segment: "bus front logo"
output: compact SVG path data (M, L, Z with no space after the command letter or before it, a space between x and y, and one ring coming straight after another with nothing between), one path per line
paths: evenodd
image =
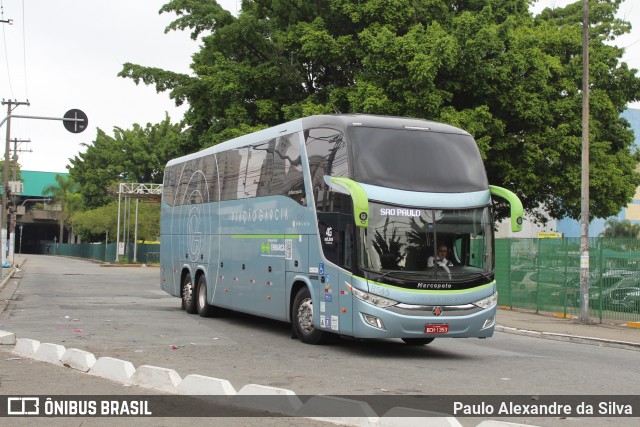
M443 311L441 307L439 306L437 306L433 308L432 312L434 315L435 316L439 316L441 315Z

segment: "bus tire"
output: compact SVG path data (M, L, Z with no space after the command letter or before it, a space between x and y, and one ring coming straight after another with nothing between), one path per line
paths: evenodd
M294 299L292 310L292 327L295 334L303 343L310 344L318 344L323 340L325 333L313 326L313 306L311 296L308 288L303 286L297 293Z
M409 345L413 345L416 346L421 345L425 345L429 344L434 341L434 338L402 338L402 341Z
M201 275L198 280L197 285L197 311L200 317L208 317L213 316L215 308L207 302L207 287L205 275Z
M194 286L191 277L190 273L187 273L184 278L182 284L182 292L181 290L182 298L182 307L188 314L192 314L196 313L196 296Z

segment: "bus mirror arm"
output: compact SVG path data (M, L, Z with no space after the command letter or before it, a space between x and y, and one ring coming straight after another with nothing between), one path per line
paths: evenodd
M491 195L497 196L503 198L509 202L510 206L511 224L511 228L513 232L518 232L522 231L523 221L523 206L520 200L516 194L502 187L491 185L489 187Z
M329 180L330 187L336 185L345 189L351 197L353 202L353 212L355 224L358 227L364 228L368 227L369 209L368 198L366 192L360 184L348 178L340 177L331 177Z

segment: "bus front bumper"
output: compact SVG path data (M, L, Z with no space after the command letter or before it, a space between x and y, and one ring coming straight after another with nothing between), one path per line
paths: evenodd
M493 336L495 324L497 305L487 308L482 308L469 304L450 306L418 306L400 305L383 308L354 299L353 314L353 332L355 338L454 338L473 337L484 338Z

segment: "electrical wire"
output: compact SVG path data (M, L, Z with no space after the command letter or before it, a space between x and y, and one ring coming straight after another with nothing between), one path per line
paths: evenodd
M24 75L25 97L28 101L29 97L27 81L27 75L28 75L27 71L26 48L26 28L25 5L25 0L22 0L22 17L23 53L23 69Z
M6 37L5 28L3 24L2 26L3 42L4 46L5 56L5 62L7 74L7 80L11 95L10 98L13 98L13 88L11 79L11 75L10 71L8 54ZM0 0L0 20L4 21L4 6L2 0Z

